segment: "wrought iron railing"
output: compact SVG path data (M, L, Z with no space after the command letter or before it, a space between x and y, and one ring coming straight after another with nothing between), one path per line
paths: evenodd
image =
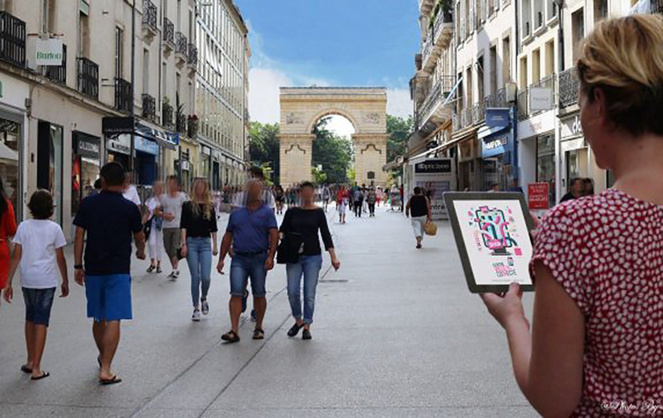
M142 116L147 119L153 121L155 120L156 112L156 99L152 96L148 94L142 94Z
M475 104L472 108L472 114L473 124L479 124L485 121L485 99L484 99Z
M187 133L187 129L186 126L187 119L185 114L181 113L176 115L176 131L180 133L185 134Z
M132 85L130 82L120 78L115 78L115 108L121 111L130 112L132 111L133 103Z
M486 97L485 102L485 106L488 108L501 108L510 107L506 99L506 88L501 88L494 93Z
M79 57L77 60L77 67L78 71L77 76L77 83L78 91L83 94L96 99L98 98L99 88L99 65L85 57Z
M457 113L454 113L452 116L452 129L453 131L457 131L461 129L461 123L460 118Z
M174 35L175 33L174 28L174 24L168 18L164 18L163 23L163 40L165 43L174 44Z
M22 67L26 66L26 26L25 22L6 12L0 12L0 60Z
M461 111L461 122L460 120L461 129L464 128L471 126L473 123L473 107L469 107L464 109Z
M578 80L575 68L571 68L564 71L559 74L559 107L562 108L570 106L578 103L579 80Z
M188 46L188 63L194 66L198 64L198 50L196 46L194 44L190 43Z
M187 56L188 50L188 42L186 37L180 32L176 32L175 35L175 40L176 50L175 48L176 53L183 54L181 55Z
M430 57L433 47L432 37L429 36L425 42L424 43L422 50L422 62L425 64Z
M530 88L546 88L551 90L553 99L553 106L556 102L556 82L557 78L556 74L551 74L530 85ZM530 114L539 113L541 111L532 111L530 108Z
M446 7L441 8L436 17L433 28L433 38L437 41L442 31L444 24L453 23L453 14L451 10L448 6L444 6ZM451 2L445 2L444 4L448 3L451 4Z
M523 120L528 118L529 114L529 93L528 89L523 89L518 92L517 97L517 116L518 120Z
M172 105L171 105L169 101L165 100L164 100L162 104L162 120L161 122L164 127L168 127L169 128L173 126L173 114L174 110Z
M442 105L442 101L447 98L454 86L455 82L455 76L442 76L431 89L428 94L428 95L422 104L417 110L416 114L417 126L425 122L424 118L428 117L437 107Z
M63 44L62 64L59 66L46 66L45 76L55 83L63 85L67 84L66 83L66 79L67 57L67 47Z
M155 33L157 30L157 20L158 22L157 14L158 16L157 8L152 1L148 0L143 0L143 10L142 25L150 27Z

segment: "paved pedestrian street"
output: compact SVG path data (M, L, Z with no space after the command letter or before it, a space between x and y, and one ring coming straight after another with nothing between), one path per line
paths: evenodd
M36 383L18 370L24 359L23 319L24 305L19 296L11 306L3 302L0 312L0 417L441 417L536 417L517 387L512 374L504 333L486 311L478 296L468 292L448 223L441 223L438 236L425 240L423 250L415 250L409 221L400 213L380 209L376 218L355 218L350 214L346 225L332 224L332 231L342 265L338 272L331 270L327 254L317 297L312 342L285 336L293 321L289 314L284 266L277 265L268 278L268 306L265 324L266 338L261 343L251 340L252 323L245 317L240 328L241 343L225 346L219 336L228 330L228 276L214 274L209 298L211 312L199 323L191 322L190 281L185 262L181 267L182 275L175 283L165 278L168 268L159 276L145 273L147 261L132 261L134 320L123 323L121 342L113 368L124 381L120 384L104 388L97 383L96 351L85 309L84 291L71 280L71 296L55 300L43 366L52 376ZM531 313L532 295L524 296L526 308ZM69 268L73 275L72 248L68 246ZM225 227L225 214L220 226Z

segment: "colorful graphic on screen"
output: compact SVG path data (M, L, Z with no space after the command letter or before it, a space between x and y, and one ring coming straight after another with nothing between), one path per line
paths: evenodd
M475 213L476 216L475 221L478 227L485 247L492 250L493 255L511 255L506 249L516 247L518 244L511 236L509 232L509 223L503 211L497 208L490 208L487 206L480 206Z

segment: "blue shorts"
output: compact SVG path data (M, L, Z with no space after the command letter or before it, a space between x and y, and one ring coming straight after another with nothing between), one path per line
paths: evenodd
M115 274L111 275L86 275L85 283L87 302L87 316L97 321L115 321L127 319L132 319L131 288L131 277L127 274Z
M254 297L266 297L266 291L265 285L267 272L265 268L265 264L268 254L265 252L251 255L235 254L232 259L230 273L230 280L231 296L238 297L243 297L247 286L247 282L250 276L252 292Z
M55 294L56 288L39 289L27 288L23 287L22 289L26 308L26 321L39 325L49 326L51 310Z

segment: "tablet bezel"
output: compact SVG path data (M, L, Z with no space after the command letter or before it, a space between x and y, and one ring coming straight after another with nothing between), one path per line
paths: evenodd
M529 233L534 229L534 223L526 203L524 195L518 192L445 192L444 198L456 244L459 254L470 292L475 293L503 293L508 291L509 285L478 285L475 280L472 267L460 226L454 202L472 200L476 201L505 200L519 201L524 218ZM534 284L526 285L521 284L520 287L523 291L533 291L535 287Z

